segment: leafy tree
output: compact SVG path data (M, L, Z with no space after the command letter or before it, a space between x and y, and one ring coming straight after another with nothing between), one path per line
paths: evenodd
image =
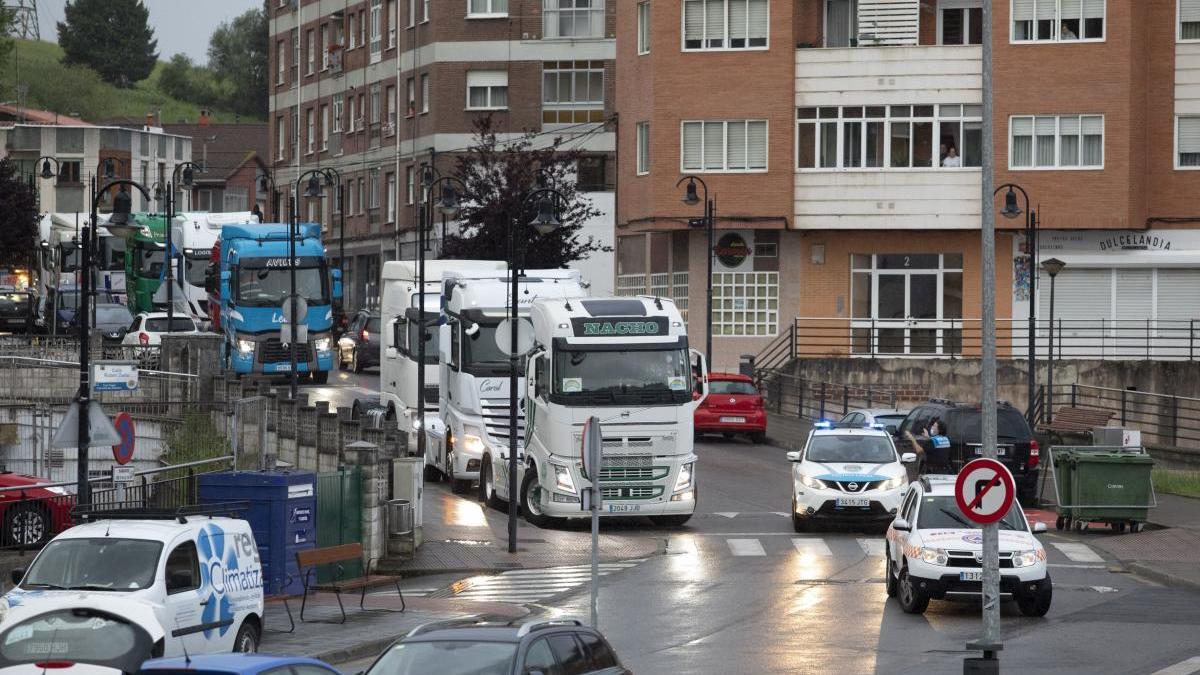
M68 0L64 10L65 20L57 24L60 45L64 51L64 63L68 65L80 64L91 68L100 74L105 81L125 88L149 76L157 63L156 42L148 22L149 12L141 0Z
M268 61L267 49L269 42L267 14L261 8L249 10L231 21L222 23L211 36L208 52L209 68L228 90L228 105L239 113L261 117L266 117L269 102Z
M176 54L163 66L158 75L158 86L164 93L175 98L200 105L214 106L223 104L227 91L208 68L195 65L185 54Z
M9 8L8 6L0 5L0 67L6 65L11 54L15 46L14 39L11 33L14 19L16 15L15 9Z
M574 166L582 154L578 151L561 149L559 140L546 147L535 147L532 133L514 141L500 142L491 115L475 121L475 136L472 147L458 159L455 174L467 187L460 210L460 234L448 234L443 244L443 256L449 258L503 260L507 258L509 228L514 222L520 229L521 264L526 268L562 268L594 252L612 250L580 232L584 222L601 214L578 190L574 177ZM537 215L537 203L525 204L524 199L539 186L539 178L562 194L557 213L562 225L549 235L537 235L528 224Z
M0 164L0 267L27 267L34 249L38 230L38 210L36 194L25 178L19 175L17 165L9 159L1 159Z

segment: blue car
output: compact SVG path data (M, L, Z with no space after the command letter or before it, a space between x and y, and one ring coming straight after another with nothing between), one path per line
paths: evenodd
M154 659L145 662L139 672L145 675L340 675L339 671L319 660L304 657L276 656L257 654L234 653L214 655L197 655L190 658L178 657Z

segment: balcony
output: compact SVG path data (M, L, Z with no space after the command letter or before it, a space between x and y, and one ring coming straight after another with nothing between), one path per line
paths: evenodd
M795 229L852 229L875 230L902 229L977 229L980 225L981 170L971 168L953 169L929 168L928 169L799 171L795 177Z
M840 105L937 103L964 103L977 104L982 101L982 48L974 45L911 45L864 48L813 48L796 50L796 107Z

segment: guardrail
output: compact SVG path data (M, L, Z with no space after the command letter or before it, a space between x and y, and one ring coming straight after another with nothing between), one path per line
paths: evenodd
M887 385L857 385L829 382L799 377L784 372L759 369L757 373L758 383L765 396L768 409L777 414L807 419L836 419L853 410L872 408L896 408L900 403L929 400L931 393L922 387Z
M1068 406L1112 411L1114 421L1120 426L1140 430L1144 445L1177 448L1200 449L1200 398L1187 397L1079 384L1068 384L1054 387L1053 400L1045 402L1056 409Z

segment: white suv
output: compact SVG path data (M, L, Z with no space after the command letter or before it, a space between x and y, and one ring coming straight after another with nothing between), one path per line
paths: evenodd
M886 560L886 588L889 597L896 597L905 612L919 614L925 611L930 599L978 600L981 596L982 534L980 527L961 513L954 496L955 476L926 476L911 484L898 514L887 531ZM1033 534L1046 531L1044 523L1038 523L1031 529L1019 505L1015 502L999 524L1001 600L1015 600L1024 615L1037 617L1044 616L1051 607L1052 583L1047 569L1045 549Z
M820 424L810 432L804 450L787 453L792 465L792 520L796 532L804 532L813 521L828 521L884 524L891 521L896 513L908 479L905 464L917 461L914 453L899 455L889 434L880 429L844 428L831 428L826 424Z

